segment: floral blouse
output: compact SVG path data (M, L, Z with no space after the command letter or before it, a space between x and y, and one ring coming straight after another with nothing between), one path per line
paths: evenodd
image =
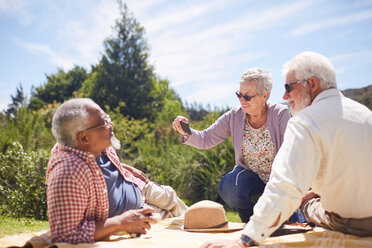
M247 120L244 128L243 137L242 148L243 160L246 166L259 176L265 184L268 182L270 176L273 160L274 162L275 151L273 143L267 122L260 128L256 129L251 126Z

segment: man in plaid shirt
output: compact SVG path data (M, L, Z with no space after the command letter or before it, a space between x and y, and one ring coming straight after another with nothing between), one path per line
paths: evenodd
M187 207L177 196L175 192L171 187L158 185L150 181L144 173L130 166L120 162L115 150L120 148L120 142L114 135L112 130L113 124L110 119L100 107L90 99L83 98L69 100L59 107L53 117L52 128L53 134L58 142L52 149L46 177L47 181L47 194L48 214L53 242L80 243L97 241L116 232L125 231L129 233L138 233L145 234L151 223L155 221L151 215L154 211L161 212L163 218L182 215L186 211Z

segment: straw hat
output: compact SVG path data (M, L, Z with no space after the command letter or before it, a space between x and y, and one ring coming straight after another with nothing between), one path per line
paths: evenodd
M240 230L244 228L245 223L229 223L227 220L224 208L221 204L208 200L199 201L190 207L189 207L185 214L184 219L184 230L192 232L226 232Z

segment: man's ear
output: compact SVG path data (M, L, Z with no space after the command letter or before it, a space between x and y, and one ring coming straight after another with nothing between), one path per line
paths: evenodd
M312 92L317 92L320 88L320 83L318 78L314 76L310 78L309 81L309 85L310 87Z
M314 76L309 79L309 83L311 98L311 103L315 98L316 96L320 94L323 90L320 86L320 82L318 78Z
M79 132L77 135L77 139L78 145L84 145L88 143L89 142L89 138L87 134L85 133L87 132L82 131L84 132Z

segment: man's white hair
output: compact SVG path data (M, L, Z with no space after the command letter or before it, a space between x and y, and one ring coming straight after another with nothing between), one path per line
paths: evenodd
M89 114L87 108L97 104L89 98L75 98L77 99L72 99L65 102L57 109L53 117L52 124L52 132L58 143L66 146L73 147L77 147L77 133L87 128L87 126L89 119Z
M267 70L259 68L253 68L246 70L242 75L240 80L240 84L242 84L247 83L253 80L257 82L257 91L260 96L262 96L267 92L270 94L272 87L272 78L271 73Z
M282 73L285 78L288 73L293 71L297 80L306 80L314 76L318 78L320 82L320 87L323 89L327 89L333 87L337 87L335 70L333 65L329 59L324 56L320 54L315 52L306 51L297 55L289 61L283 65Z

